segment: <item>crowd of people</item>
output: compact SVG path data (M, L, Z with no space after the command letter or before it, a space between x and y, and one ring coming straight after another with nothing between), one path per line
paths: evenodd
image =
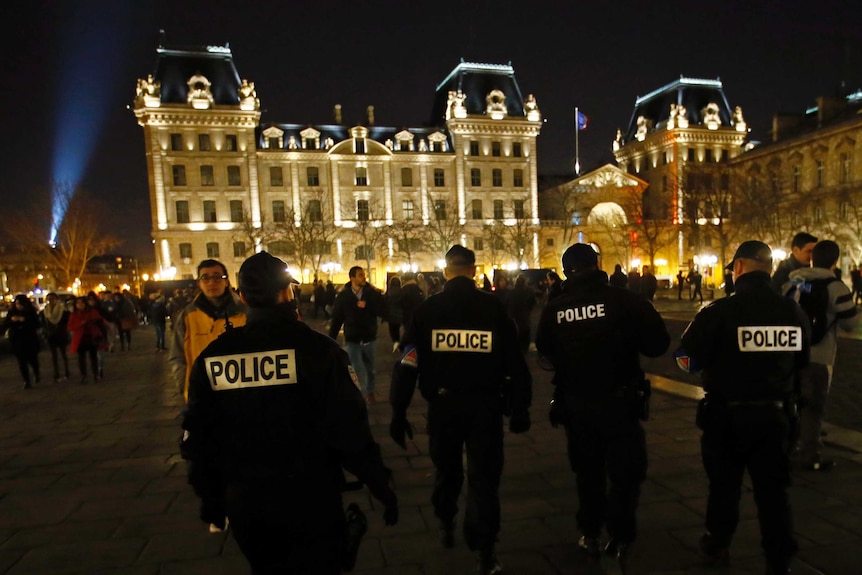
M393 353L390 438L404 449L414 433L406 414L416 388L427 402L429 452L436 472L431 498L443 548L454 547L459 495L467 477L464 541L476 554L479 574L502 573L495 549L499 531L504 417L511 433L528 433L531 427L532 377L526 361L533 343L541 368L553 371L554 398L548 413L552 426L563 428L580 501L575 520L582 535L577 546L591 557L605 556L625 571L629 549L637 537L637 506L647 471L647 445L642 421L648 419L651 387L640 365L640 356L657 357L667 352L672 338L653 304L658 284L649 266L625 273L620 265L606 275L592 246L576 243L562 254L563 278L552 271L533 286L525 275L501 275L477 284L474 252L457 244L448 251L442 275L405 273L388 277L385 291L370 284L361 265L350 268L345 285L314 280L308 315L323 320L321 334L302 321L301 294L285 263L263 251L242 263L234 290L225 264L207 259L198 265L197 290L148 296L145 315L131 294L111 293L75 298L71 310L53 293L40 313L25 296L18 297L5 321L26 389L40 381L38 354L43 338L51 352L55 381L70 377L66 345L77 358L81 382L103 378L104 356L118 340L121 352L131 349L133 329L144 319L154 325L157 351L168 348L173 382L188 404L183 419L182 456L189 461L189 480L201 501L200 516L213 534L230 528L255 573L338 573L356 557L345 531L361 535L366 527L359 508L345 516L342 506L343 468L354 474L383 505L387 526L398 522L398 503L391 475L369 430L366 406L376 403L377 327L385 321ZM762 544L768 574L785 574L797 549L788 494L792 468L824 472L836 464L823 455L821 431L837 349L836 330L854 330L860 289L860 268L850 268L851 288L838 279L839 245L802 232L793 238L790 258L774 266L770 248L760 241L743 241L725 270L734 294L702 307L683 334L675 356L680 369L701 375L705 397L697 407L704 469L709 480L705 526L699 549L708 565L727 566L736 525L743 472L749 472L761 518ZM691 286L690 299L700 296L701 274L693 269L676 280Z

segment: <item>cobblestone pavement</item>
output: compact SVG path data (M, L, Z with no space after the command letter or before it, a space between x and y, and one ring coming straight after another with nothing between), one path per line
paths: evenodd
M0 575L94 574L139 575L248 574L248 569L230 534L211 535L197 517L197 501L185 480L185 466L178 456L179 418L183 406L181 398L166 382L166 354L151 350L153 333L146 327L135 331L133 352L107 354L105 381L98 383L50 382L49 357L42 353L43 381L27 392L21 389L15 363L7 356L0 358ZM502 485L502 527L498 553L509 575L532 575L607 572L602 564L589 561L576 550L574 478L567 464L563 433L550 427L545 414L551 391L548 373L535 369L534 426L528 434L506 437L506 463ZM715 574L702 568L694 547L702 530L706 483L699 459L698 434L694 426L694 402L686 393L694 388L656 377L657 388L680 391L654 393L653 419L646 424L651 464L639 512L640 536L631 553L629 574ZM379 506L364 491L348 494L368 513L370 526L355 573L362 575L454 575L474 572L474 562L458 532L456 549L440 549L429 500L433 478L424 429L425 403L418 397L408 413L418 432L404 452L386 436L390 410L384 401L369 407L369 418L388 465L393 468L401 505L401 521L396 527L384 527ZM829 473L798 473L792 493L800 551L793 574L857 574L862 560L862 448L849 441L827 447L840 464ZM724 572L738 574L763 573L756 514L749 490L742 500L742 520L732 548L732 568ZM392 345L382 330L378 348L378 397L387 397Z

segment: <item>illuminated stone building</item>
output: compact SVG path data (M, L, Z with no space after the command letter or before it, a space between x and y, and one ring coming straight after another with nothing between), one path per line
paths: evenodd
M808 231L822 239L832 239L838 242L842 249L844 271L853 262L862 262L862 136L862 90L842 98L818 98L815 105L799 115L778 115L774 117L771 141L760 145L737 157L731 164L738 183L739 195L754 200L755 206L745 223L751 232L778 250L789 253L791 237L799 231Z
M228 47L181 49L159 47L155 73L139 81L133 110L144 131L157 265L164 278L192 278L198 262L211 256L225 262L234 274L243 258L262 248L286 259L307 282L314 276L342 281L351 265L370 267L372 280L381 285L387 271L435 270L449 245L457 241L476 250L481 272L493 265L537 265L539 256L536 139L541 129L541 115L533 95L523 97L510 65L459 63L437 88L430 127L383 127L375 125L373 106L368 108L366 125L343 125L340 106L335 106L333 123L322 125L263 122L254 84L240 78Z
M674 276L679 269L701 268L708 284L721 279L722 252L728 250L730 163L743 152L749 132L740 107L730 107L720 80L681 78L636 99L634 111L627 127L617 132L612 151L620 169L646 182L643 198L641 220L654 224L654 240L644 237L648 230L633 238L633 255L644 264L645 240L660 246L657 255L665 264L658 273Z

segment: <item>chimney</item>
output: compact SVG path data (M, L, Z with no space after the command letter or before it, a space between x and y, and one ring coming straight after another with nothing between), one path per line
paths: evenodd
M366 112L367 110L368 125L373 127L374 123L374 107L373 105L368 105Z
M839 115L845 109L845 101L841 98L819 97L816 101L818 109L818 128L823 126L823 125Z
M336 124L342 124L342 107L340 104L336 104L333 110L334 120Z
M798 114L775 114L773 118L772 141L776 142L792 133L802 122L805 116Z

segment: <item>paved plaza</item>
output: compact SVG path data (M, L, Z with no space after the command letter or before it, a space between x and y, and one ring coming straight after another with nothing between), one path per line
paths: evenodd
M77 380L52 383L48 353L40 354L44 378L30 391L22 391L15 363L6 353L0 360L0 575L87 574L148 575L245 574L249 571L230 534L211 535L197 517L197 501L185 479L185 465L177 453L182 399L166 382L167 354L155 352L151 327L135 330L132 351L107 354L104 382L81 385ZM507 575L603 574L603 564L585 559L576 548L574 477L567 464L563 431L549 426L545 411L551 395L550 374L537 369L534 351L527 357L534 374L533 429L525 435L506 435L506 461L502 487L502 528L498 550ZM646 425L651 462L639 512L640 536L631 553L629 574L686 574L717 573L702 569L695 547L702 530L707 485L699 457L699 434L694 425L695 386L656 376L652 419ZM455 550L440 549L429 499L433 476L424 429L425 404L418 395L408 415L418 432L404 452L388 438L388 376L394 356L384 329L378 347L378 396L385 400L369 408L369 418L387 463L393 470L402 509L398 526L384 528L381 507L363 491L348 494L366 510L370 523L355 572L359 575L457 575L474 573L474 561L458 531ZM801 547L793 574L859 574L862 563L862 446L859 432L830 425L827 452L839 462L829 473L797 472L792 490L796 529ZM755 508L749 489L742 501L742 520L732 548L732 568L719 573L760 574L763 570ZM658 303L667 315L692 312L669 310L673 303ZM322 329L322 322L309 319L310 325Z

